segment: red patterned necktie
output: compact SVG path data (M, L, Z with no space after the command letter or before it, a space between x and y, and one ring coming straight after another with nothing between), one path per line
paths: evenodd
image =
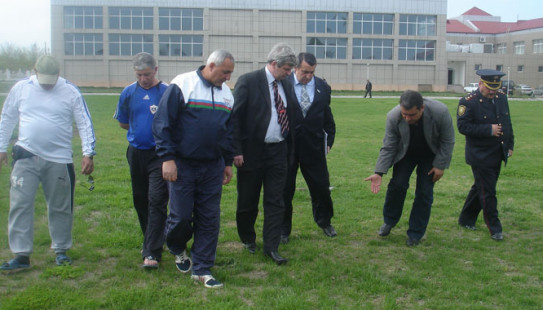
M289 127L287 112L285 108L281 97L278 91L277 81L273 81L272 86L273 84L274 101L277 112L278 120L279 125L280 123L281 129L281 133L284 138L288 135Z

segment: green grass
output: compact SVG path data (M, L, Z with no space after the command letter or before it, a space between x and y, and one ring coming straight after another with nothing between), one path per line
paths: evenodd
M405 243L413 189L409 190L404 216L388 238L377 237L377 229L382 223L382 208L385 190L374 196L363 179L373 171L383 136L386 112L397 103L397 99L334 99L332 104L338 132L335 145L328 157L335 211L333 222L338 232L337 239L326 238L313 221L308 190L297 190L294 202L293 233L290 244L280 246L280 253L290 259L287 266L277 266L259 252L252 256L243 250L237 234L235 220L236 198L235 179L223 189L221 228L214 275L226 285L222 290L210 290L192 282L189 276L176 271L172 256L166 252L159 271L144 271L139 266L142 237L132 204L128 168L125 157L126 145L125 133L112 118L117 96L87 96L98 140L94 175L96 188L92 193L78 185L75 200L74 247L69 253L74 261L72 266L56 267L50 245L43 194L38 195L36 206L34 252L31 258L32 269L17 273L0 275L0 309L234 309L245 308L268 309L541 309L543 305L541 290L543 279L542 177L543 163L540 158L543 147L543 110L540 101L512 101L510 105L516 138L515 154L503 170L498 185L499 210L506 240L499 243L491 240L481 218L477 223L478 231L467 231L457 226L457 218L472 181L471 169L464 163L464 137L458 134L451 167L435 187L435 199L428 231L420 246L408 248ZM10 167L3 166L0 175L0 260L9 260L12 256L8 246L7 227ZM262 213L257 220L257 244L261 248ZM454 117L458 99L444 99ZM79 138L74 145L76 167L80 167ZM306 188L304 181L299 176L297 188ZM81 182L85 177L78 173Z

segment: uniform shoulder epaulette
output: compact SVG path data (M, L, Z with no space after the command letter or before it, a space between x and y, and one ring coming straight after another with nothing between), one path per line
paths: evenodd
M476 94L476 92L472 92L468 94L463 98L467 101L470 101L477 97Z

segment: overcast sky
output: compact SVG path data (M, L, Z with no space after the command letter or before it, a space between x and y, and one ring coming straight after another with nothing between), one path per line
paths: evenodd
M27 47L34 43L50 48L50 0L0 0L0 44L11 43L21 47ZM519 19L528 19L543 18L543 0L538 0L448 0L448 18L455 17L460 15L475 6L492 15L501 17L501 21L506 22L513 22Z

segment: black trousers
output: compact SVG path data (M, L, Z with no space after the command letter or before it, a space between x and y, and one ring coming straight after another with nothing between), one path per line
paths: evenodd
M327 167L325 156L322 154L322 161L308 163L301 160L296 156L294 163L288 167L287 181L284 193L285 207L285 213L281 230L282 235L287 236L291 235L293 207L292 202L295 193L297 172L299 166L308 187L311 197L313 216L314 220L320 228L325 228L331 224L331 219L334 215L333 204L330 193L329 173Z
M492 167L480 167L472 166L472 171L474 178L474 183L471 188L459 217L458 221L460 225L467 225L474 226L477 220L478 214L482 210L485 223L488 228L491 235L495 233L502 232L502 226L498 216L496 192L496 187L501 169L501 162L500 165Z
M140 225L144 238L142 257L153 256L159 260L161 259L163 245L164 243L164 229L167 215L168 193L168 188L167 183L162 176L162 163L158 158L154 149L144 150L137 149L129 145L126 156L130 167L131 181L134 207L137 213Z
M393 174L388 186L383 211L384 223L395 226L401 218L411 175L416 167L416 180L415 197L413 202L409 220L409 228L406 234L411 238L419 240L424 236L429 222L433 200L433 189L435 184L433 181L433 175L427 175L433 166L433 157L429 158L423 158L407 155L393 166Z
M254 243L256 240L255 223L258 215L258 208L261 190L263 185L264 190L263 201L264 219L263 232L263 247L264 251L277 251L280 242L281 224L283 220L284 209L283 192L285 186L287 171L287 145L285 141L282 142L266 144L263 151L258 166L253 169L237 169L237 186L238 196L236 218L238 233L243 243Z

